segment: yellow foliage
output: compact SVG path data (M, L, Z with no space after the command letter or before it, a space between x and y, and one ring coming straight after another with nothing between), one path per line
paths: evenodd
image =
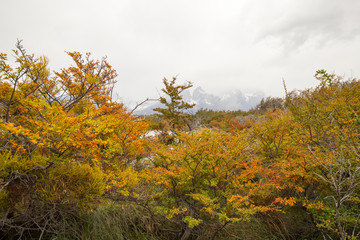
M100 168L92 167L87 163L77 163L69 162L71 163L62 162L48 169L47 174L40 177L35 186L39 194L44 200L55 203L55 202L71 204L75 204L81 208L89 208L94 202L97 199L105 192L104 175Z

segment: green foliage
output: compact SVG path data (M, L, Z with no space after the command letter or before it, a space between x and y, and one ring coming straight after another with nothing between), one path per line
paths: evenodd
M202 220L200 219L195 219L189 216L187 216L183 218L183 221L190 227L188 228L193 228L197 226L202 223Z
M159 112L159 116L168 122L172 130L173 129L182 129L187 126L188 128L191 120L191 115L185 112L190 109L196 104L191 104L184 102L183 98L181 94L183 91L193 86L192 83L188 82L183 85L176 85L176 77L172 77L174 78L170 81L165 78L163 79L164 87L162 91L165 95L164 97L160 97L160 103L164 104L165 108L155 108L154 111Z
M330 86L331 86L333 81L335 77L335 76L336 75L327 73L327 71L323 69L316 71L315 77L319 80L323 82L325 82Z
M46 234L57 233L67 226L60 223L68 218L72 218L81 212L90 210L93 206L95 202L104 192L105 187L103 179L104 175L100 169L90 167L88 163L80 164L58 160L49 165L50 158L39 155L26 156L22 156L18 154L13 155L10 151L0 153L0 178L2 185L0 197L0 203L1 207L0 216L1 221L7 224L2 226L1 233L10 238L19 234L12 229L19 229L24 236L37 236L37 228L32 227L35 223L43 233L41 235Z
M249 113L240 110L234 111L218 111L203 109L201 109L194 114L194 118L197 123L200 127L213 128L218 128L222 129L226 131L231 131L236 129L240 129L249 127L248 123L245 119L249 117Z
M283 110L284 109L285 101L283 98L275 97L266 97L268 98L263 98L260 102L255 108L254 110L261 112L259 113L264 113L270 110L274 110L279 109Z
M22 155L18 153L14 154L10 151L9 150L1 152L0 153L0 168L1 178L6 179L17 177L12 174L15 172L20 175L22 174L26 174L28 172L32 170L41 169L45 167L50 162L50 158L46 156L37 155L31 156Z
M99 198L105 192L104 174L99 168L95 168L86 163L80 164L69 162L55 165L54 167L49 168L45 175L42 175L38 180L35 186L37 194L45 201L50 203L63 202L67 204L76 204L78 209L90 209L95 200Z

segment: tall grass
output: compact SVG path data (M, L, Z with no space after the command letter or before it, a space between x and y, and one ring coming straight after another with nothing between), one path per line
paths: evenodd
M170 239L175 240L181 238L181 232L177 225L164 218L158 217L154 220L150 213L142 207L132 202L116 202L108 200L101 204L97 209L89 213L85 214L76 221L66 222L67 230L61 234L53 238L53 240L134 240L165 240ZM308 215L300 209L289 214L283 213L274 213L270 215L261 215L253 217L249 222L229 223L217 234L215 239L224 240L250 240L265 239L270 240L291 239L321 239L321 234L317 232L315 226L311 223ZM202 229L201 234L198 234L195 228L188 240L202 240L211 239L214 229Z
M96 210L82 217L77 221L72 224L68 224L72 226L72 227L62 234L54 239L65 240L75 239L88 240L111 240L140 239L158 240L162 238L156 237L156 229L149 213L139 206L133 203L119 203L110 201L106 201L99 206Z

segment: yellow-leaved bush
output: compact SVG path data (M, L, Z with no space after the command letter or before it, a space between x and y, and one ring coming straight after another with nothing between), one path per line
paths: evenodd
M98 60L92 60L89 52L84 56L77 52L68 52L75 64L52 74L47 67L48 61L45 57L38 58L27 53L19 41L14 52L16 67L10 66L6 53L0 55L0 187L0 201L2 208L0 213L1 229L0 233L10 238L23 236L30 237L33 233L56 234L67 227L62 222L76 218L83 212L91 209L100 201L102 196L111 189L123 195L128 195L129 189L135 187L136 169L144 151L142 136L146 133L148 123L140 120L125 108L123 104L113 101L112 94L117 75L105 58ZM135 176L124 180L124 176Z
M272 205L262 201L262 198L272 191L272 185L265 182L263 178L265 173L260 160L249 152L246 133L241 132L233 134L213 131L207 128L197 132L184 133L178 133L175 143L171 145L164 144L159 141L154 141L152 148L151 166L142 171L142 178L147 185L151 199L155 204L158 213L180 224L185 224L191 229L202 224L201 229L214 232L223 225L232 222L248 221L256 213L276 210Z

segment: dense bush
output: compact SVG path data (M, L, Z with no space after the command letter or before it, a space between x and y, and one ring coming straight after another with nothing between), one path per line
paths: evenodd
M104 58L99 61L91 59L90 54L84 56L77 52L68 53L75 65L52 74L47 67L47 58L28 55L19 41L15 54L15 67L11 67L5 54L0 54L0 236L5 239L265 239L359 239L360 229L359 193L360 189L360 81L355 79L346 81L321 69L315 76L320 82L316 88L287 94L286 99L274 98L264 99L257 108L247 112L238 111L232 112L200 110L193 117L181 111L193 107L182 99L181 92L193 84L178 85L175 78L171 81L164 79L164 96L160 100L166 107L157 109L158 115L149 119L152 123L132 114L120 103L114 102L111 97L116 73Z

